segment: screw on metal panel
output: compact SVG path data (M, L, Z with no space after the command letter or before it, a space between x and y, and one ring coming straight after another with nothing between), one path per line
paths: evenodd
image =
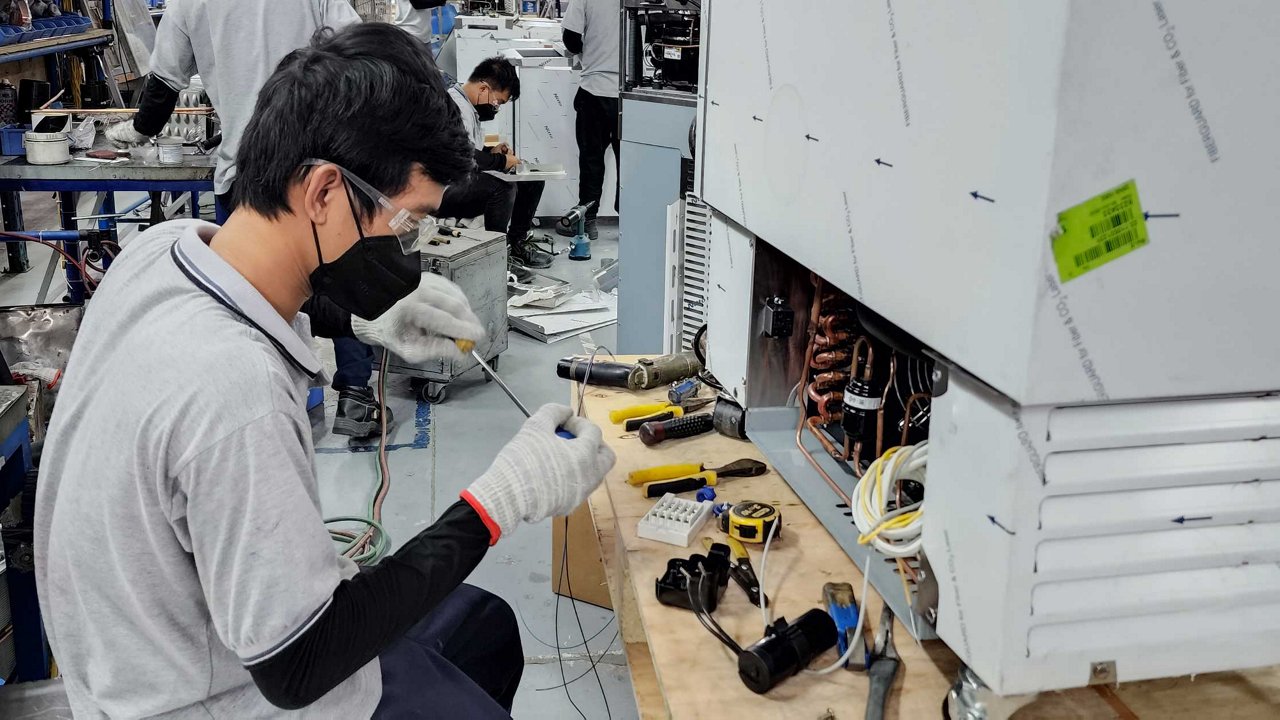
M1106 684L1115 682L1116 676L1116 665L1114 661L1105 661L1091 663L1089 684L1093 685L1100 684Z

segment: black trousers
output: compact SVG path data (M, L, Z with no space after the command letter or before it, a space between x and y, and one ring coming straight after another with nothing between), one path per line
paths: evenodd
M377 720L437 720L508 718L524 666L524 658L516 616L508 604L493 594L463 583L425 618L379 656L383 687L382 697L373 717Z
M449 186L445 191L437 216L442 217L467 218L484 215L486 230L506 233L509 242L523 240L529 231L546 183L540 181L522 182L506 182L483 172L474 172L462 183Z
M589 220L596 217L601 199L605 174L605 150L612 145L616 164L619 157L619 136L618 99L594 95L580 88L575 96L574 107L576 114L576 136L579 154L579 204L596 203L587 213Z

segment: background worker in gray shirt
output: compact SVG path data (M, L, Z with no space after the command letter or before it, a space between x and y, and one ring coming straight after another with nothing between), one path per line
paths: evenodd
M198 73L221 122L222 141L217 150L215 175L216 223L224 222L233 205L233 189L237 174L236 156L241 139L251 119L258 92L286 53L305 46L317 30L326 27L339 29L361 21L347 0L171 0L159 25L138 113L133 119L116 124L107 130L107 136L118 145L140 144L162 131L176 104L180 90L188 86L191 77ZM333 337L337 368L331 382L339 397L333 425L334 433L357 437L371 436L382 424L370 384L373 364L372 348L352 337Z
M576 115L576 137L579 155L579 204L594 203L587 212L586 231L591 241L598 238L596 220L604 182L606 149L612 147L616 163L619 153L618 113L620 6L618 0L573 0L562 22L564 44L569 51L580 55L582 71L579 89L574 99ZM563 235L572 235L573 231L558 227L557 232Z
M457 287L420 271L416 220L438 208L445 186L471 172L473 149L426 47L392 25L352 25L288 55L265 84L239 147L236 209L223 226L189 220L162 223L137 236L120 254L85 313L46 440L36 501L35 536L40 604L75 717L254 718L281 716L287 708L315 718L506 718L524 663L512 609L490 593L461 583L492 545L520 524L571 511L599 483L614 461L597 427L560 405L539 410L435 523L367 573L337 554L321 518L310 426L303 407L307 388L322 368L291 322L312 292L323 289L357 335L401 350L410 345L438 356L455 351L452 338L478 340L484 333ZM148 393L118 380L134 373L142 357L148 366ZM561 425L576 437L557 437Z

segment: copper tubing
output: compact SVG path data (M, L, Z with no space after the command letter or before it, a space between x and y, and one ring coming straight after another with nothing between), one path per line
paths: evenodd
M913 404L918 400L922 402L931 398L928 393L918 392L909 396L905 404L904 413L903 426L900 445L904 446L907 445L908 435L911 424L911 409Z
M811 276L815 285L814 298L810 312L809 335L804 364L801 375L800 382L807 380L813 360L815 341L818 330L818 322L820 315L822 299L822 279L815 274ZM797 447L815 470L842 501L846 506L851 506L851 498L831 477L804 446L802 433L806 425L806 411L801 407L796 427L795 440Z
M819 416L824 424L836 422L840 419L843 413L843 392L834 392L820 393L813 382L807 386L806 395L814 402Z
M836 349L818 353L812 356L810 367L813 369L825 370L847 363L850 357L850 351L846 349Z
M840 450L835 445L818 426L821 422L819 417L809 417L806 421L805 425L808 429L819 441L827 452L834 458L840 458Z
M850 337L850 333L845 330L836 330L832 332L824 332L815 336L815 347L823 349L827 349L835 347L847 342Z
M820 390L827 390L833 388L842 388L846 386L849 378L849 374L842 371L829 371L818 374L814 378L813 385Z
M876 457L881 456L885 451L883 439L884 437L884 414L888 395L895 382L897 361L896 360L897 355L895 352L890 359L890 366L889 377L884 389L881 399L881 405L877 412L877 424Z
M821 316L818 325L822 333L828 335L833 335L841 330L837 325L849 325L853 319L851 311L839 310L832 313Z

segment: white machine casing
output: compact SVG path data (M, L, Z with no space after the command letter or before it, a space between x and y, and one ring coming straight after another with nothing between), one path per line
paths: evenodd
M1257 55L1280 30L1280 6L1256 0L1224 6L1183 0L1161 2L1176 50L1166 50L1166 32L1151 3L1068 2L872 3L829 0L798 14L784 4L763 3L758 14L720 3L703 17L703 93L699 109L699 146L696 191L707 203L810 268L827 268L828 279L1000 392L1022 404L1123 400L1264 391L1280 387L1280 334L1266 332L1280 258L1270 196L1280 180L1274 133L1280 122L1280 75ZM1146 211L1181 215L1147 222L1151 243L1059 287L1049 244L1058 213L1132 179ZM1189 105L1176 62L1183 61L1219 154L1209 155Z
M505 50L516 48L548 48L561 41L562 32L560 20L550 19L460 15L455 18L450 41L442 52L441 64L448 72L449 66L445 55L452 55L454 70L451 74L460 82L465 82L472 71L480 62L490 57L503 56ZM510 142L514 134L513 103L501 106L497 118L481 125L486 133L499 135Z
M933 348L947 381L934 390L923 544L938 583L937 634L998 693L1011 694L1280 663L1280 336L1270 331L1279 253L1269 195L1280 183L1274 128L1280 125L1280 79L1266 53L1280 29L1280 6L1255 0L1233 4L975 0L969 3L815 2L804 14L771 2L744 13L731 3L708 0L704 6L696 191L715 212L710 227L763 239ZM1178 217L1149 219L1149 244L1064 284L1050 251L1059 213L1132 179L1146 211ZM745 389L753 315L750 262L732 261L712 243L710 306L710 367L729 388Z

